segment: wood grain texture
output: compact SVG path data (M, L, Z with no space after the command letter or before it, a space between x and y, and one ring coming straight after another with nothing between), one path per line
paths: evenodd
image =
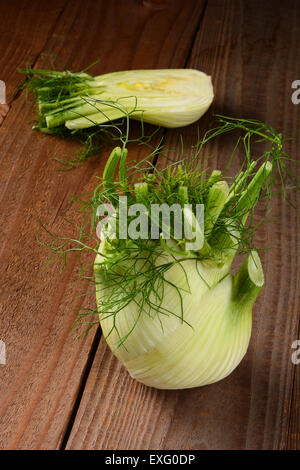
M54 234L67 236L72 230L62 221L61 215L76 221L77 216L69 202L71 195L91 190L96 176L102 172L105 159L94 159L70 172L57 171L58 164L50 158L71 155L76 150L73 144L32 132L29 122L33 115L32 105L26 103L23 94L14 101L0 131L0 190L1 264L2 270L0 300L1 311L0 338L6 343L7 365L1 365L0 388L1 399L0 412L0 449L55 449L61 446L79 392L96 336L95 332L76 341L75 337L80 331L69 332L77 313L72 310L81 307L87 301L79 295L87 288L78 279L78 270L72 257L67 268L63 273L55 265L41 271L49 253L35 241L38 230L40 218ZM5 77L10 90L21 80L15 76L15 69L24 65L23 42L30 45L35 42L35 35L30 40L30 28L44 29L47 40L42 49L42 53L35 61L35 67L53 66L63 69L81 70L100 57L103 61L94 67L94 73L133 68L183 67L202 11L203 2L191 1L183 8L184 0L112 2L87 0L67 2L60 16L57 9L56 22L48 30L42 20L50 2L38 2L43 11L37 10L36 17L28 5L23 18L26 41L19 37L9 55L9 67ZM14 22L12 17L6 36L0 38L1 48L6 47L8 38L20 27L20 16L16 13ZM1 2L3 15L11 15L10 10Z
M18 92L18 87L22 84L24 77L18 73L17 68L22 68L33 65L45 46L60 15L63 11L66 0L54 0L49 3L38 0L12 0L10 1L0 0L0 79L6 83L7 91L7 102L10 103Z
M299 335L299 216L276 195L272 204L277 221L263 227L258 233L257 241L261 247L273 247L262 254L266 283L254 310L253 334L248 353L236 371L223 381L206 387L184 391L160 391L148 388L132 380L122 366L112 356L103 342L97 352L67 445L68 449L272 449L299 448L300 434L299 411L299 369L291 363L292 343ZM187 66L196 68L212 75L216 94L212 111L236 116L253 117L264 120L294 140L287 142L287 150L293 158L298 158L300 108L291 103L291 82L300 76L300 47L299 2L223 1L212 0L208 2ZM223 159L233 149L229 139L222 139L204 151L204 162L209 154L213 153L217 156L209 161L210 167L223 166ZM195 140L196 125L185 129L182 134L188 152ZM167 131L166 144L181 149L177 131ZM201 120L200 128L205 130L212 121L210 112ZM299 207L299 195L293 192L290 199ZM263 215L263 209L258 209L258 215Z

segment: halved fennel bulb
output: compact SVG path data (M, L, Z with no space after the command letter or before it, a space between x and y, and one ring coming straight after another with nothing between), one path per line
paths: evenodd
M39 110L39 120L37 128L48 133L55 133L55 128L63 126L71 130L86 128L127 117L170 128L186 126L196 121L207 111L213 100L213 89L211 78L201 71L190 69L134 70L108 73L94 77L84 72L75 73L68 71L61 72L57 71L25 69L29 77L26 86L33 91L37 99Z

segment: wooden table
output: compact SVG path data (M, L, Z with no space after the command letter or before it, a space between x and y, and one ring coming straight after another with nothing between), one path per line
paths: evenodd
M94 74L127 69L192 67L212 75L215 91L214 107L198 124L202 130L208 126L213 112L261 119L293 139L287 143L287 150L294 159L299 156L300 105L291 103L292 82L300 77L300 1L176 0L51 0L0 0L0 79L5 81L10 109L0 129L1 223L1 241L0 340L6 344L6 365L0 363L0 449L300 449L300 367L292 364L292 342L299 338L299 216L276 195L273 206L277 220L260 228L259 242L262 247L274 247L263 254L266 284L254 310L253 335L247 355L239 367L229 377L214 385L185 391L160 391L148 388L132 380L110 352L96 327L78 339L78 330L70 330L79 309L87 301L91 306L95 300L79 296L87 288L79 279L75 258L70 258L67 269L62 271L55 265L42 270L49 253L35 241L41 219L56 234L66 234L63 218L75 214L70 196L90 190L105 164L106 152L68 172L60 171L58 163L50 157L71 156L77 147L67 141L46 137L31 130L30 121L34 115L34 107L18 89L25 79L16 69L26 66L81 70L97 59L102 60L92 68ZM197 125L183 130L183 138L187 149L193 144ZM180 150L178 132L164 131L165 142ZM215 167L227 151L226 143L215 146ZM299 205L299 196L293 191L290 198Z

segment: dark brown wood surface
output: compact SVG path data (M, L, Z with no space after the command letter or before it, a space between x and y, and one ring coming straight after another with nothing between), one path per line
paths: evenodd
M69 331L77 314L72 310L94 300L79 296L87 287L77 278L78 270L74 259L70 258L67 270L60 271L57 266L42 268L48 257L48 252L35 241L41 218L54 233L68 235L61 217L78 217L69 201L71 196L91 189L96 175L101 173L106 157L105 153L68 172L58 171L58 164L51 157L69 155L77 149L73 144L32 132L29 122L33 115L32 107L16 89L25 78L17 73L17 68L27 66L81 69L100 58L92 73L139 68L192 67L211 74L215 90L213 109L198 124L202 130L210 125L212 112L262 119L294 139L286 145L290 155L296 159L299 146L300 107L291 102L291 83L300 77L300 6L298 1L258 1L137 0L50 2L0 1L0 79L6 81L11 108L0 129L0 228L1 242L0 339L6 342L7 364L0 367L0 448L7 449L271 449L300 448L300 366L293 366L291 359L293 341L299 338L299 220L296 213L278 198L273 202L277 221L261 228L258 239L261 246L274 248L263 253L266 285L255 307L253 333L248 353L238 369L225 380L207 387L184 391L160 391L148 388L132 380L124 369L112 355L96 329L77 340L78 331ZM222 166L222 157L232 149L227 139L206 150L217 154L210 166ZM182 132L187 153L195 141L197 126L191 126ZM180 144L177 131L166 131L164 141L179 150ZM292 199L299 207L299 197L293 192ZM138 152L134 150L132 157L138 158Z

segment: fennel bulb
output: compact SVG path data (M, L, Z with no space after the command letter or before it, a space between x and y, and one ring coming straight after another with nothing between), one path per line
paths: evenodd
M160 308L173 313L159 316L154 311L140 317L139 307L133 301L116 316L100 315L100 322L104 336L112 351L124 365L132 377L149 386L161 389L181 389L202 386L218 381L230 374L238 365L246 353L250 339L252 322L252 308L263 284L263 273L257 252L252 252L237 275L233 277L230 273L230 264L219 267L213 263L188 260L185 264L185 272L189 282L189 287L179 264L173 265L167 273L166 280L182 289L184 321L180 321L181 312L180 301L169 284L164 288L164 298ZM98 254L95 261L96 297L101 310L101 295L110 295L105 289L105 282L97 268L103 261L102 255ZM131 331L123 347L118 347L120 337L127 335ZM207 282L212 281L209 288L199 276L199 269ZM163 256L156 262L165 261Z
M116 147L112 153L105 167L102 189L107 199L116 204L119 190L123 187L131 204L144 202L146 211L151 209L149 202L176 200L182 203L183 193L185 201L197 198L204 204L205 212L204 238L201 247L196 250L187 250L188 240L172 237L168 240L138 239L120 239L115 232L102 229L102 239L94 264L97 304L102 331L110 348L134 378L149 386L165 389L180 389L201 386L221 380L235 369L247 351L251 333L252 317L252 308L264 282L263 272L258 253L253 249L235 276L231 275L231 266L238 249L248 214L253 208L273 169L271 162L267 161L255 172L253 162L249 163L248 171L240 173L231 187L221 178L221 172L215 171L207 179L197 170L190 172L180 167L170 170L167 175L145 175L144 182L135 183L130 191L123 172L127 151ZM120 159L121 186L114 182L114 173ZM115 220L121 217L120 212L115 214Z

